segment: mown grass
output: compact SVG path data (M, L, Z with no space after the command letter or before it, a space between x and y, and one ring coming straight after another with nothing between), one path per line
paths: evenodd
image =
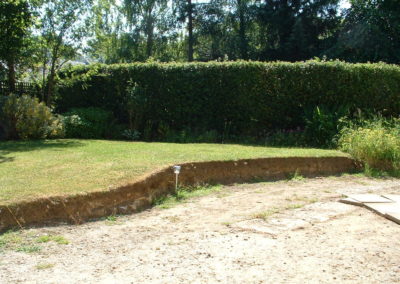
M106 190L133 180L149 172L162 168L167 165L199 161L224 160L233 160L249 158L272 157L287 157L296 156L300 157L341 156L346 155L341 152L332 150L293 148L277 148L253 146L210 144L184 144L162 143L126 142L117 141L64 139L60 140L33 141L23 142L0 142L0 204L11 204L19 201L54 195L63 195L101 190Z

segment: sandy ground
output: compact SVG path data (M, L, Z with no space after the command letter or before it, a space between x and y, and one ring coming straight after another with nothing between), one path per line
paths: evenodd
M32 236L60 235L69 240L69 244L65 245L49 242L41 244L42 249L35 253L18 252L14 249L7 249L0 252L0 283L218 283L400 283L400 226L365 209L336 202L345 193L400 193L400 179L375 180L362 177L346 176L342 177L319 178L297 181L249 184L229 186L207 196L193 199L169 209L154 208L135 215L119 217L115 220L103 220L76 226L60 226L25 230L20 234Z

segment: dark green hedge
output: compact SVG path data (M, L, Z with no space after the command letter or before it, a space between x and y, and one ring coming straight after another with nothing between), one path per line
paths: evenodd
M332 108L347 106L354 110L378 111L388 115L398 115L400 111L400 66L384 64L350 64L337 61L327 62L308 61L297 63L276 62L272 63L253 62L195 63L178 63L162 64L158 63L80 66L64 70L59 74L60 82L56 104L58 111L62 112L77 107L100 107L112 111L120 123L129 123L128 104L134 109L133 126L149 139L156 139L163 136L166 131L188 130L197 132L214 131L222 135L260 136L272 129L290 129L303 126L304 122L302 118L306 110L321 106ZM132 96L127 90L133 84L137 84L137 92Z

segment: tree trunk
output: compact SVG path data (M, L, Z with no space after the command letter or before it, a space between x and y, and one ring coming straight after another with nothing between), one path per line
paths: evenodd
M15 76L15 61L14 56L10 56L7 61L8 75L8 81L9 89L9 93L13 93L15 90L15 85L16 81Z
M241 59L248 59L247 45L246 32L245 10L245 8L246 4L244 0L237 0L238 9L239 17L239 31L240 45Z
M51 104L54 92L55 82L56 70L56 66L59 54L59 49L62 43L62 39L63 38L59 37L58 41L54 47L53 46L53 51L51 56L51 60L50 71L48 77L47 84L47 88L46 105L49 106Z
M56 65L58 57L58 46L57 46L53 49L53 53L51 61L50 70L49 75L48 73L47 85L46 104L49 107L52 101L54 91L55 81L56 69Z
M55 63L52 62L52 63L49 75L48 76L47 88L46 105L49 106L51 104L54 91L55 79Z
M148 10L146 29L147 37L146 48L146 52L147 58L149 58L151 57L153 53L154 31L153 21L151 13L151 9L149 12Z
M193 34L193 7L192 0L187 0L188 6L188 31L189 35L188 42L188 60L189 62L193 61L193 47L194 43Z
M44 56L42 70L42 88L41 101L44 102L45 102L46 92L46 80L47 62L47 56ZM44 53L45 55L45 52Z

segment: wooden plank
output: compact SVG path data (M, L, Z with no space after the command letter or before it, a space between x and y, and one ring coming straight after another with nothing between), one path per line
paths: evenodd
M382 196L391 200L395 202L400 203L400 195L392 194L386 194L382 195Z
M385 214L385 217L398 224L400 224L400 213L389 213Z
M394 201L376 194L351 194L353 195L348 195L348 197L356 200L363 203L393 203Z
M400 204L398 203L364 203L365 207L381 215L392 214L392 213L396 214L400 214Z
M360 202L354 199L350 198L342 198L344 199L340 199L339 202L352 205L359 206L363 206L363 203Z

